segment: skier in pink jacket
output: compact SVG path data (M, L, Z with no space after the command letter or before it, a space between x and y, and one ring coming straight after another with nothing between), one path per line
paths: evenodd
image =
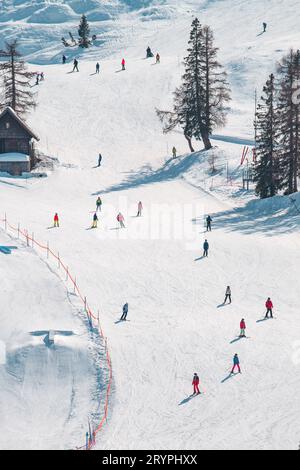
M125 221L124 217L120 211L117 217L117 221L119 222L121 228L125 228L124 219Z
M141 217L142 215L143 206L141 201L139 201L138 206L138 210L137 217Z

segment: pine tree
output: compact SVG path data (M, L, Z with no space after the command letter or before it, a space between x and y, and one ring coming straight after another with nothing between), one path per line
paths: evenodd
M28 111L36 105L33 93L30 88L30 80L33 78L34 74L26 69L26 67L21 55L18 51L18 43L16 40L6 44L5 50L0 50L0 58L5 60L0 63L0 72L3 77L3 89L4 87L3 99L0 105L1 109L7 106L9 106L20 116L24 117Z
M257 158L254 169L254 180L256 183L256 194L263 198L273 197L278 191L279 182L278 161L279 149L278 145L279 131L279 125L277 105L277 92L275 82L275 78L272 73L263 89L263 95L257 109L256 116L257 143L256 152Z
M190 151L194 153L194 149L192 143L192 137L191 114L188 102L186 98L186 94L182 87L178 87L174 93L174 111L168 111L156 110L157 114L159 118L163 124L163 132L166 134L174 130L179 125L182 129L185 137L188 143Z
M90 34L90 30L88 22L86 16L83 14L80 22L78 32L80 39L79 38L79 43L80 47L84 48L88 48L91 44L91 42L89 38Z
M202 34L203 34L204 45L203 50L203 56L201 56L201 69L205 79L205 127L207 130L209 135L211 135L214 129L220 127L224 127L226 123L226 115L228 111L228 106L225 105L230 101L230 90L227 81L227 75L220 64L217 59L218 48L214 46L214 36L210 27L204 26Z
M164 132L172 130L178 124L183 128L185 137L187 138L190 148L192 148L191 142L192 136L197 140L202 140L206 150L211 148L210 136L214 129L224 125L226 121L226 115L227 109L225 105L230 99L230 90L227 83L226 75L216 57L218 50L213 43L214 42L212 30L207 26L203 28L196 17L193 22L188 45L188 54L184 61L185 72L182 78L182 85L174 92L174 104L172 112L162 111L157 111L160 118L166 122Z
M281 136L280 141L280 178L281 188L284 189L286 194L291 194L298 191L298 177L300 173L300 100L296 97L295 88L299 88L300 82L300 51L296 51L291 50L289 54L284 58L278 67L278 72L280 76L280 93L279 98L280 132Z

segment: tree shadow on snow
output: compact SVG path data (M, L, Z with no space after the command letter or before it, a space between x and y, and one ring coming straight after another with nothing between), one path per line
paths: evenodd
M116 185L114 185L102 191L93 193L93 196L101 194L124 191L151 184L165 182L173 180L182 176L182 174L189 170L198 160L202 152L196 152L190 156L190 154L174 159L172 158L165 162L161 168L155 170L149 163L136 171L127 172L128 176L126 180Z
M276 235L290 233L300 229L300 210L290 198L285 196L278 196L268 200L253 200L249 202L244 206L238 207L214 214L214 225L216 229L220 228L224 229L228 232L240 232L248 234L254 234L261 233L271 237Z

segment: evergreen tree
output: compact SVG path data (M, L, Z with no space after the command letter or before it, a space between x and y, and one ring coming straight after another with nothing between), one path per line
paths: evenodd
M226 113L227 109L225 105L230 99L230 91L226 79L226 75L216 57L218 50L214 45L213 34L209 27L202 27L197 17L193 22L188 45L188 54L184 61L185 72L182 78L182 85L175 91L173 111L169 113L165 111L157 111L160 118L166 122L164 130L165 132L173 129L178 124L183 128L185 137L187 138L190 148L192 148L191 142L192 136L197 140L202 140L206 150L211 148L210 136L214 129L224 125L226 120Z
M201 69L205 79L205 84L204 88L205 94L205 126L210 136L215 128L224 127L226 123L226 115L228 111L228 106L225 105L230 101L230 90L227 81L227 75L220 64L217 59L217 54L219 49L214 46L214 36L210 27L204 26L202 34L204 42L203 51L203 56L201 56Z
M295 87L299 89L300 79L300 51L296 51L291 50L289 54L284 58L278 67L278 72L280 76L280 85L279 104L280 132L281 136L280 141L280 187L284 189L286 194L291 194L298 191L298 178L300 171L300 100L296 98Z
M34 95L31 90L30 81L33 78L34 74L26 69L26 67L21 55L18 51L18 43L16 40L6 44L5 50L0 50L0 59L5 59L0 62L0 72L3 77L3 87L4 89L3 98L0 105L1 109L9 106L19 115L23 117L32 108L36 106Z
M186 98L187 96L183 89L182 85L176 89L174 93L174 111L168 111L156 110L158 116L163 124L163 132L166 134L174 130L179 125L182 129L185 137L188 142L189 148L191 152L195 152L192 143L192 135L193 135L191 123L191 112L189 106L188 100Z
M254 180L256 183L256 194L263 198L273 197L278 191L279 178L278 167L278 155L279 151L278 144L279 130L278 111L276 105L277 95L274 75L272 73L263 89L263 94L256 113L256 125L257 132L256 161L254 169Z
M84 48L88 48L91 44L91 42L89 38L90 34L90 30L88 22L86 16L83 14L80 22L78 32L80 39L79 38L79 43L80 47Z

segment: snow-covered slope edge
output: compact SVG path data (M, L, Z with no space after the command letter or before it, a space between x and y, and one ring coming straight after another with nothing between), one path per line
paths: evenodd
M9 227L7 233L0 229L0 245L13 247L10 255L0 254L1 260L0 270L4 281L2 288L1 341L6 350L6 359L0 367L1 401L5 406L0 406L2 437L0 447L4 449L74 449L85 444L85 435L90 421L92 429L96 429L105 413L107 384L109 377L105 346L97 328L91 330L89 323L77 297L71 288L66 290L60 277L61 271L57 270L57 264L50 259L46 262L45 253L38 253L22 244ZM50 343L49 331L55 331L54 345Z

